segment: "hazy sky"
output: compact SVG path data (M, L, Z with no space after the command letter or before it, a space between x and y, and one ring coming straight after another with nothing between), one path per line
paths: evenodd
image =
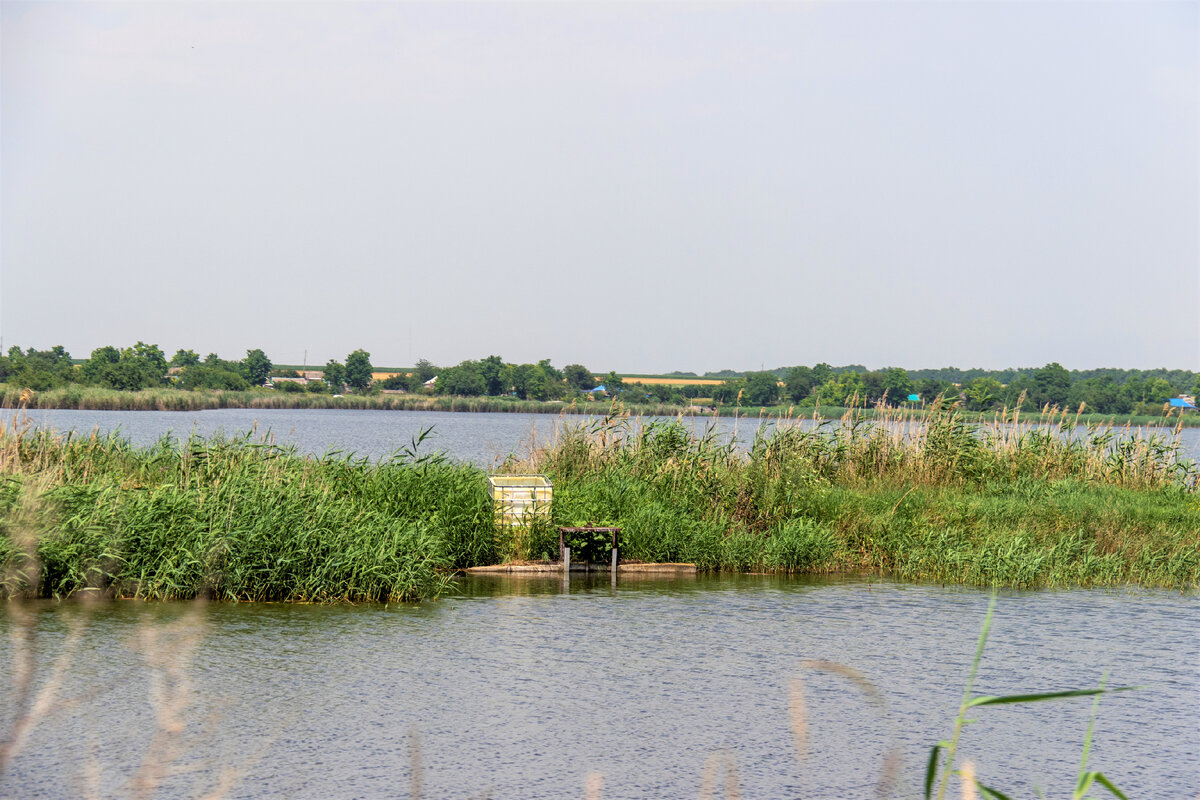
M144 341L237 357L260 346L277 362L322 363L362 346L377 364L448 363L490 355L628 371L744 369L825 362L875 366L1168 366L1200 370L1200 2L431 3L22 3L0 2L0 327L5 347L62 345L79 357L102 345Z

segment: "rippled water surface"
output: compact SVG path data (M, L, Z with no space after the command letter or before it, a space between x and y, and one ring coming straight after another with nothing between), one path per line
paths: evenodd
M168 412L122 411L33 410L26 413L35 424L63 431L119 431L137 444L149 444L168 434L183 438L193 432L206 436L218 431L229 435L248 431L269 432L281 443L294 444L302 452L319 454L334 450L376 458L385 457L410 444L424 429L433 428L430 436L422 446L423 450L443 450L453 457L487 467L503 460L509 453L526 454L531 443L551 439L560 423L581 424L590 418L579 415L564 416L532 414L428 412L423 411L224 409L220 410ZM715 423L717 432L748 443L762 422L755 418L721 418L697 417L686 420L698 432ZM1200 428L1185 428L1180 436L1183 454L1200 459ZM1154 429L1154 434L1169 435L1170 429Z
M425 797L561 798L582 796L588 773L601 774L606 798L697 797L708 764L715 764L718 786L731 765L745 798L870 797L888 747L898 746L904 766L897 796L915 797L928 745L949 734L988 595L981 591L839 579L720 576L686 580L635 582L469 579L454 596L419 605L361 606L113 604L36 604L34 623L40 677L44 682L73 622L85 627L58 696L80 700L40 724L0 783L1 796L75 797L91 768L104 795L116 793L155 745L147 653L184 655L166 662L191 682L180 763L195 770L166 780L161 796L200 795L232 768L230 797L408 797L415 762ZM1200 731L1195 720L1200 693L1200 622L1196 596L1146 591L1003 592L976 689L993 694L1092 686L1111 668L1111 682L1145 687L1104 699L1091 760L1136 798L1194 798L1200 790ZM961 749L976 762L982 780L1016 796L1069 796L1091 703L1083 700L1041 706L980 708ZM809 758L797 761L788 710L789 682L802 675L810 731ZM883 691L888 708L877 711L845 677L803 667L806 659L832 660L859 670ZM0 688L11 696L14 622L0 621ZM186 633L202 635L194 655L186 658ZM151 643L150 631L174 637Z

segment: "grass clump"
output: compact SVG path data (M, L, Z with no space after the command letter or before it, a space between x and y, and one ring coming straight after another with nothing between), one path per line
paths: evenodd
M852 415L806 427L790 422L759 429L746 454L710 430L696 435L680 421L636 424L619 412L589 424L564 426L554 441L510 468L546 472L555 483L554 521L562 525L598 524L623 527L622 556L645 561L692 561L702 568L750 571L870 571L910 580L1014 586L1143 584L1149 586L1194 587L1200 582L1200 554L1194 534L1200 527L1196 464L1179 457L1178 437L1064 423L1057 428L1023 425L1015 416L995 425L972 424L950 407L920 418L898 415L867 420Z
M302 458L291 449L245 437L190 440L180 445L165 439L149 449L136 449L115 436L61 437L37 430L0 428L0 509L4 509L0 562L7 566L6 592L61 597L84 591L123 597L178 599L203 595L225 600L346 601L390 601L436 595L444 589L454 568L494 561L497 537L481 471L409 449L380 464L338 455ZM46 514L31 548L12 522L29 504L30 486Z

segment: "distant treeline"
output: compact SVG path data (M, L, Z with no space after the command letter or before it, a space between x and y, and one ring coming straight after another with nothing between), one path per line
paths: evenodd
M321 367L304 371L276 367L262 349L248 350L245 358L234 362L211 353L202 359L195 351L180 349L169 360L159 346L140 341L128 348L108 346L94 349L88 359L75 359L60 345L47 350L12 348L0 360L0 382L12 388L44 392L76 385L129 392L170 387L188 390L246 391L257 388L286 392L371 394L386 390L469 397L504 397L535 401L570 400L593 392L598 383L590 369L575 363L560 370L552 366L549 359L523 364L504 362L500 356L464 361L453 367L439 367L422 358L414 367L375 381L369 352L358 348L343 361L331 360ZM609 394L621 392L621 378L611 373L603 379Z
M958 400L970 412L1022 406L1026 411L1051 407L1088 410L1100 414L1157 415L1170 397L1200 394L1200 374L1184 370L1126 370L1111 368L1069 371L1056 362L1037 368L994 370L954 368L906 370L897 366L875 371L860 365L833 366L825 363L753 372L718 371L704 376L723 379L719 385L670 382L626 383L613 371L601 376L579 363L556 369L547 358L535 363L511 363L496 355L440 367L422 358L413 368L375 381L369 353L361 349L305 374L276 367L262 349L252 349L239 361L224 360L214 353L202 358L194 351L180 349L169 360L159 346L138 342L130 348L100 347L85 360L73 360L61 345L47 350L12 348L0 360L0 383L40 392L75 385L127 391L172 387L180 389L242 391L260 387L269 391L370 394L386 390L463 397L511 397L532 401L568 401L585 396L619 396L628 403L686 404L697 397L724 406L762 407L793 404L800 407L927 403L940 396ZM693 373L675 372L663 378L697 377Z
M1183 394L1195 394L1200 388L1200 374L1182 370L1128 370L1108 369L1069 371L1056 362L1040 368L996 371L947 369L907 371L901 368L870 370L856 366L837 368L824 364L745 374L742 378L728 379L711 392L716 403L730 403L740 397L743 403L762 406L788 400L800 406L865 404L872 405L885 400L890 405L902 404L915 395L919 402L931 402L939 396L960 400L969 411L984 411L1021 406L1028 411L1050 407L1076 409L1083 405L1087 410L1103 414L1140 415L1160 413L1168 399Z
M136 391L169 387L191 390L213 390L242 391L271 385L271 376L281 374L262 349L250 349L242 360L226 360L212 352L202 359L195 351L180 349L169 360L159 346L139 341L131 347L106 346L93 350L87 359L75 359L61 346L41 350L12 347L0 359L0 382L40 392L75 385L123 391ZM332 360L323 368L327 379L305 387L310 391L368 390L372 382L372 370L368 352L357 350L346 357L345 364Z
M1039 368L1014 368L998 370L946 368L909 370L896 367L876 371L856 364L837 367L823 363L813 366L782 367L762 372L735 372L731 370L704 373L703 378L725 378L720 386L684 387L697 389L720 405L769 406L788 402L804 407L821 406L874 405L884 400L891 405L902 404L915 394L921 402L931 402L939 396L960 399L964 407L974 412L1016 407L1019 401L1026 411L1047 407L1078 409L1082 403L1087 410L1101 414L1150 415L1161 413L1162 405L1171 397L1200 394L1200 373L1183 370L1154 369L1150 370L1106 368L1069 371L1056 362ZM700 377L693 373L676 373L664 377ZM642 384L637 389L662 389Z

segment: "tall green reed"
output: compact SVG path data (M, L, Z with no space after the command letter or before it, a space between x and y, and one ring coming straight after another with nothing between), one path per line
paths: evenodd
M581 424L564 423L554 438L505 468L547 472L555 482L554 524L602 524L623 526L626 556L646 560L687 560L709 569L794 570L871 570L907 579L1009 585L1142 584L1194 587L1200 577L1200 558L1192 534L1200 524L1200 504L1195 502L1196 465L1181 457L1178 437L1151 432L1077 428L1068 421L1053 429L1023 423L1015 413L996 426L972 424L953 408L942 408L939 414L912 417L900 412L886 419L793 420L759 428L743 453L710 427L697 432L682 421L637 420L618 409L606 417Z
M192 439L180 444L165 439L148 448L133 448L118 436L55 436L41 430L0 430L0 467L8 479L0 486L0 503L11 510L20 507L23 488L38 483L53 520L38 533L35 556L42 568L36 587L13 581L6 590L58 597L83 592L170 600L201 595L230 600L385 601L436 595L446 588L451 569L494 561L496 544L491 507L481 470L405 449L379 464L341 454L302 458L292 449L251 437ZM9 565L27 557L4 521L0 558Z

